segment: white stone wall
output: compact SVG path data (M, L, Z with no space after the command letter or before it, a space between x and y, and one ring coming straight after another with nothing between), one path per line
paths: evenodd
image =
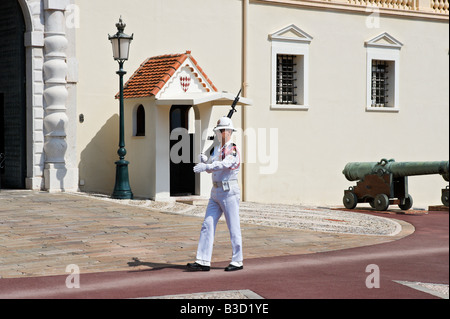
M244 128L248 134L244 141L237 135L243 158L247 161L242 170L241 177L245 176L244 193L246 201L340 205L344 190L353 185L347 181L341 172L348 161L379 161L382 157L394 158L398 161L448 160L448 17L430 12L365 7L328 1L318 2L290 0L252 0L248 9L247 96L255 102L247 108L245 117L241 107L233 118L235 126ZM127 25L126 33L134 33L129 62L125 63L126 81L147 57L164 54L179 53L189 50L218 89L236 93L242 82L242 2L225 0L159 0L155 1L77 0L80 9L81 25L77 32L80 79L78 86L78 110L85 115L85 122L78 125L78 137L80 177L85 183L84 190L112 193L118 137L118 101L113 98L118 91L117 63L113 59L107 34L116 31L114 26L121 14ZM271 106L272 42L268 37L290 25L295 25L313 37L309 49L309 108L277 109ZM393 36L403 44L400 50L399 108L397 112L377 112L366 110L368 41L385 32ZM410 178L410 191L418 208L440 203L440 190L446 184L440 176ZM155 147L153 142L146 144L145 139L137 138L126 145L129 159L150 152L145 147ZM210 113L212 120L228 113L229 106L215 106ZM152 162L140 158L130 162L130 172ZM134 175L130 180L131 188L148 187L145 181L136 181ZM163 119L160 107L145 114L152 118ZM128 138L132 135L132 126L125 127ZM271 154L278 154L272 161L265 160ZM278 143L270 143L271 136L275 136Z
M76 75L76 63L74 63L74 45L67 45L75 42L75 34L73 29L66 33L66 24L65 12L67 7L71 4L71 0L18 0L24 14L26 26L25 41L26 52L27 104L27 175L26 188L31 189L44 189L51 191L76 190L78 186L78 171L76 167L76 125L68 124L76 121ZM70 73L67 61L71 61ZM69 47L69 55L66 53Z

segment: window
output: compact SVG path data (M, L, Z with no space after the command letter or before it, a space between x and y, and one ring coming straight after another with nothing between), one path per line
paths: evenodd
M135 136L145 136L145 110L142 104L137 107L135 121Z
M367 52L367 95L366 110L369 111L395 112L399 111L400 100L399 91L400 50L403 45L387 33L384 33L371 40L366 42Z
M297 80L297 73L296 69L297 63L297 56L293 55L287 55L277 54L277 73L276 96L276 100L277 104L297 104L296 98Z
M389 107L392 102L389 98L389 92L390 82L389 73L394 67L394 62L390 61L378 60L372 60L372 83L371 92L372 90L371 99L371 107Z
M291 25L269 36L272 43L272 68L271 109L308 110L308 75L309 47L312 37L307 34L294 25Z

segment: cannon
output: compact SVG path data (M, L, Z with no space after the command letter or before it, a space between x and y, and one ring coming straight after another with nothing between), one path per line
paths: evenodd
M355 208L357 204L367 202L374 208L381 211L387 210L390 204L396 204L403 210L407 210L411 208L413 203L412 197L408 192L408 176L439 174L443 177L445 181L449 182L449 161L425 162L397 162L393 159L383 159L378 162L356 162L348 163L342 172L349 181L358 181L356 186L344 191L343 203L346 208L351 209ZM442 189L442 194L441 199L444 205L448 207L449 190L447 185L447 189Z

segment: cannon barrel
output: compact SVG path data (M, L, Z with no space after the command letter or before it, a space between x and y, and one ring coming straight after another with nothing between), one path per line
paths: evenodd
M383 175L386 174L393 174L394 177L401 177L419 175L439 174L443 176L444 180L449 181L449 161L414 162L396 162L392 159L388 160L383 158L380 162L352 162L347 164L342 172L349 181L353 181L362 180L366 175L373 174Z

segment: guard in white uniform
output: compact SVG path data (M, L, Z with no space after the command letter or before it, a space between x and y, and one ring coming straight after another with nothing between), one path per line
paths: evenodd
M203 154L200 155L200 163L194 167L194 172L200 173L205 171L212 174L213 187L211 193L200 235L199 243L197 253L197 259L195 263L189 263L187 266L189 271L209 271L213 249L214 237L217 224L220 217L224 213L229 231L232 247L232 257L230 265L224 271L231 271L243 269L242 238L241 234L239 212L240 190L238 183L238 175L240 164L240 157L238 149L235 144L230 141L231 135L235 130L231 121L228 117L222 117L218 122L217 126L214 130L221 138L222 142L220 146L215 147L213 152L209 159Z

